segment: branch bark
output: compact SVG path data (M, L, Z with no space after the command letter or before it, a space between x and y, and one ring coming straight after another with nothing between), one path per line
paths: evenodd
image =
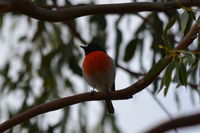
M10 119L1 124L0 125L0 132L2 132L24 121L34 117L40 114L48 112L62 108L71 105L87 101L100 100L110 99L115 100L122 100L131 98L133 95L141 91L153 82L165 68L172 60L172 58L166 58L166 60L165 64L160 67L158 71L156 71L153 75L149 76L145 76L130 86L117 91L113 91L108 94L105 92L85 93L72 96L64 98L62 98L43 104L37 106ZM186 49L193 41L197 36L197 35L200 30L200 18L199 16L196 22L191 29L174 50L179 50Z
M184 0L164 2L141 2L113 4L88 5L78 6L77 6L59 9L54 10L42 8L42 7L37 5L29 0L1 0L0 3L0 13L12 11L16 11L24 14L33 18L40 20L55 22L60 22L62 21L76 18L89 15L104 14L119 14L132 13L144 11L166 11L180 8L183 6L187 7L196 6L200 6L200 1L198 0L191 0L193 1ZM3 5L7 7L1 10L1 4Z
M186 116L174 119L161 124L157 126L146 132L147 133L165 133L163 132L168 131L172 129L177 128L189 126L193 126L199 124L200 124L200 113L192 115L189 116Z

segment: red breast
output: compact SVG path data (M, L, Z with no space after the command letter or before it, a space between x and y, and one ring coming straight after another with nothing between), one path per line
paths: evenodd
M85 57L84 61L83 62L83 67L84 73L88 75L89 76L91 75L92 77L93 74L102 73L106 71L112 67L112 61L111 63L110 58L105 52L101 51L93 51L95 52L88 53Z

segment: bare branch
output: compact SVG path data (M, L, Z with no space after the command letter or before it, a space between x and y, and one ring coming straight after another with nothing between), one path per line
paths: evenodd
M37 5L29 0L0 0L3 2L8 3L5 5L10 5L6 7L7 11L17 11L33 18L46 21L56 22L60 22L66 20L77 18L83 16L101 14L119 14L132 13L146 11L165 11L169 10L178 9L182 7L183 6L187 7L196 6L200 6L200 1L198 0L189 1L187 0L172 1L166 2L141 2L113 4L108 4L92 5L74 6L74 7L58 9L54 10L42 8L42 7Z
M192 115L189 116L186 116L174 119L159 125L148 131L145 133L165 133L163 132L168 131L172 129L177 128L189 126L193 126L199 124L200 124L200 113Z

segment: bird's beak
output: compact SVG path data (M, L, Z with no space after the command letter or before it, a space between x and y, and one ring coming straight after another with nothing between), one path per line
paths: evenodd
M87 47L83 46L79 46L84 49Z

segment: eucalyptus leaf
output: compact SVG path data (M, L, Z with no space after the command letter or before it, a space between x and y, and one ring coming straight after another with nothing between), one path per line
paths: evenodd
M173 61L172 63L170 63L167 67L165 72L164 77L165 86L168 88L171 82L172 77L172 73L175 68L175 65Z
M186 28L189 17L189 15L187 11L184 11L180 16L181 30L184 34L185 28Z
M178 69L179 71L179 79L182 85L186 86L187 84L187 77L188 75L187 74L186 67L183 62L181 62Z
M136 39L131 40L127 45L126 49L125 50L124 60L125 62L129 62L132 58L134 55L137 45L140 40L136 38Z
M151 77L156 73L160 71L160 69L164 67L166 64L167 58L166 57L161 59L158 61L159 62L155 64L149 71L145 77L145 79L147 79Z
M164 30L163 36L164 40L165 48L168 50L172 49L169 43L168 38L168 33L169 29L171 29L173 25L174 25L177 20L179 16L177 15L175 15L175 16L171 18L171 19L166 26ZM166 51L167 53L169 52L167 51Z

